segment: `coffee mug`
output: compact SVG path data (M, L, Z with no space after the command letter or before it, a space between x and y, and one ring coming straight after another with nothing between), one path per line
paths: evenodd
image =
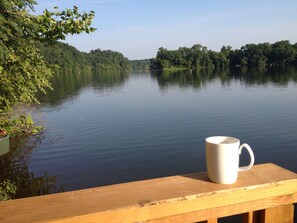
M255 158L252 150L248 144L244 144L240 145L240 140L236 138L232 137L224 136L214 136L206 138L206 159L208 176L210 180L216 183L223 184L231 184L237 182L238 172L242 171L246 171L251 169L254 163ZM248 150L250 157L250 164L247 166L239 167L239 156L243 148L245 148Z

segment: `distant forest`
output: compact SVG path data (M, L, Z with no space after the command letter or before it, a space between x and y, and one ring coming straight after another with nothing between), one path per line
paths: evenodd
M178 69L194 69L214 67L218 68L240 66L258 66L267 65L271 66L276 65L284 65L293 64L297 65L297 43L291 45L289 41L280 41L272 44L268 43L251 44L247 44L238 49L233 50L230 46L223 46L219 52L208 50L207 47L198 44L194 45L190 48L182 47L176 50L168 50L164 48L160 47L155 59L152 59L150 68L155 70Z
M89 53L81 52L74 47L64 43L58 42L57 43L48 45L49 44L39 44L38 46L42 54L46 60L52 67L56 71L69 73L70 72L75 72L75 73L88 71L107 70L119 70L117 71L129 70L131 65L129 60L121 54L121 53L109 50L99 50L101 49L91 50Z
M38 45L41 52L47 61L51 64L53 69L64 72L82 72L87 70L91 71L106 70L111 70L126 71L131 69L136 70L173 70L211 68L220 68L240 66L244 66L253 67L258 66L293 65L297 65L297 43L292 44L288 41L279 41L272 44L268 43L251 44L247 44L239 49L233 49L229 46L223 46L219 52L208 50L207 47L197 44L193 45L191 48L181 47L176 50L168 50L162 47L157 52L156 58L139 60L129 60L121 53L109 50L99 50L101 49L91 50L89 53L81 52L74 47L64 43L58 42L52 45Z

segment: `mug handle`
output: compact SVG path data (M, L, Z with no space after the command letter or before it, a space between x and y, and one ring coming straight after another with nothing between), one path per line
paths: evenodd
M238 170L239 172L243 171L247 171L251 169L253 165L255 160L254 155L254 154L251 148L248 144L245 143L243 144L239 147L239 155L241 154L242 148L246 148L248 150L251 160L250 159L250 164L247 166L241 167L240 166Z

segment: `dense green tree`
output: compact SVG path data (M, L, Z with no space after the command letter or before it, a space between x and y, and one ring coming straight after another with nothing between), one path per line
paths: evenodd
M253 66L260 65L264 65L268 62L269 52L268 52L269 50L265 48L265 43L263 44L248 44L241 48L241 52L242 50L245 57L246 57L248 61L247 60L248 65Z
M297 44L296 42L293 46L295 53L295 58L293 62L293 64L297 65Z
M144 59L140 60L130 60L130 63L131 69L136 70L148 70L150 69L151 59Z
M157 56L155 60L152 60L152 64L151 67L155 69L160 69L164 70L169 69L193 69L203 67L209 67L213 66L213 62L210 58L207 48L202 46L198 44L197 44L189 48L185 47L181 47L177 50L168 50L162 47L158 50Z
M91 50L91 51L88 55L88 60L91 65L92 68L95 72L99 70L113 70L111 69L118 70L126 70L130 69L130 64L129 60L120 53L115 51L107 50L95 49L97 50Z
M41 53L44 57L47 62L51 65L52 70L54 70L56 74L57 73L78 73L87 72L91 70L91 66L88 60L88 54L84 52L81 52L74 47L69 45L65 43L58 42L54 44L48 44L44 43L38 44L38 47Z
M249 66L279 65L292 64L296 64L297 59L297 44L292 45L289 41L280 41L272 44L268 43L252 44L247 44L239 49L232 50L231 46L223 46L219 53L208 49L204 46L197 44L193 45L191 48L181 47L177 50L168 50L162 47L158 51L156 58L151 60L151 68L159 70L174 69L193 69L217 67Z
M208 53L209 57L212 62L213 66L220 68L221 67L227 67L229 64L229 56L231 52L231 47L229 46L223 46L220 51L221 52L217 52L209 50Z
M14 115L13 107L19 105L37 102L36 94L39 92L45 93L47 89L51 88L49 80L52 74L52 69L40 52L38 45L45 43L55 43L56 41L65 39L67 34L78 34L82 32L91 32L96 30L90 26L95 13L93 12L80 14L76 6L71 9L60 11L56 6L53 12L46 10L40 15L34 14L34 5L37 4L34 0L15 0L7 1L0 1L0 131L6 130L12 135L24 131L17 130L13 132L8 131L16 129L12 127L17 123L22 127L27 126L28 130L32 129L32 133L37 131L31 127L34 123L30 117L22 114ZM25 130L24 133L30 133L30 131ZM25 119L21 117L29 117Z
M93 50L89 53L81 52L74 47L62 42L58 42L54 44L39 44L38 47L45 59L57 73L61 74L62 73L66 74L77 73L82 73L94 71L111 70L115 70L122 71L130 69L130 61L126 58L120 53L109 50L101 50L99 49Z
M37 101L35 95L39 91L45 92L46 89L51 87L48 80L51 75L51 71L35 44L39 42L54 42L61 39L65 39L67 34L77 34L83 32L91 33L95 29L90 27L94 12L80 14L77 7L61 11L57 8L52 12L46 10L40 15L34 15L34 5L37 4L34 0L16 0L6 1L0 1L0 110L6 110L19 103L29 103Z
M272 45L272 52L271 59L272 63L280 64L284 64L293 62L295 59L297 55L297 53L293 46L293 45L290 44L289 41L280 41L273 44Z

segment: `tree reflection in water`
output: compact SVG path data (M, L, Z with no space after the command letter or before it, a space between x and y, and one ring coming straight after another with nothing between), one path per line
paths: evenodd
M56 176L49 176L46 172L41 176L36 176L29 170L28 163L33 150L35 149L37 144L41 142L44 137L41 133L41 135L30 137L20 137L11 139L11 143L10 152L0 157L0 182L7 180L14 182L17 188L16 194L11 197L14 198L19 198L35 196L49 194L63 191L63 187L61 185L58 189L56 186Z
M218 79L222 85L228 85L233 80L240 80L243 84L252 86L253 85L265 85L269 83L272 83L278 86L286 86L290 80L297 81L297 71L296 67L292 66L282 67L273 67L261 66L253 68L241 67L230 69L225 68L217 69L184 70L174 71L155 71L151 73L152 78L157 80L160 88L164 90L171 86L188 87L192 87L196 89L207 86L211 82Z

